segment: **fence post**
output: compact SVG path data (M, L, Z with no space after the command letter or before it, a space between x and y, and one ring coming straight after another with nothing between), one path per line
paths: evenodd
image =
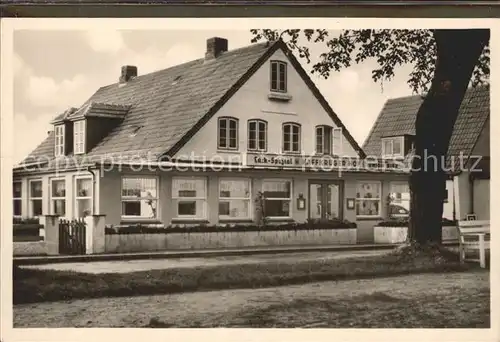
M105 215L91 215L85 217L86 228L85 230L86 250L86 254L105 253Z
M59 255L59 215L44 215L44 221L45 239L47 251L47 255Z

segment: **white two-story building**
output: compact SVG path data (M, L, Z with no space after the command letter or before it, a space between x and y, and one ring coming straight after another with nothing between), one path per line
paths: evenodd
M358 167L365 154L284 43L280 41L259 44L228 51L228 40L221 38L212 38L207 41L206 55L199 59L150 74L138 75L136 66L123 66L118 82L98 89L82 106L69 109L53 119L54 130L14 171L14 216L29 217L50 214L71 218L92 214L106 214L106 223L115 225L136 222L165 225L206 223L211 225L252 222L255 218L255 199L260 192L264 195L265 215L270 222L279 222L337 218L357 223L359 242L371 241L373 225L387 215L386 199L389 194L391 181L406 184L409 173L398 168L382 171L376 168Z

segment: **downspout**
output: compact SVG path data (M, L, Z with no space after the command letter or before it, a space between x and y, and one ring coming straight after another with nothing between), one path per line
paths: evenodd
M472 174L469 174L469 212L470 214L474 214L474 178Z
M453 216L453 221L456 221L456 204L455 187L455 182L458 182L458 179L454 176L452 180L452 200Z
M92 176L92 215L94 215L96 214L95 209L95 200L96 176L94 172L92 170L90 166L86 168L88 169L87 170Z

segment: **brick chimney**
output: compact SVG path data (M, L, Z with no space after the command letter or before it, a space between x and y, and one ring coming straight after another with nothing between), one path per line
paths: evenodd
M121 67L121 75L118 82L122 84L128 82L131 78L136 77L137 77L137 67L135 66L126 65Z
M221 53L229 51L228 50L228 40L224 38L217 37L214 37L207 39L207 46L205 58L206 60L217 58Z

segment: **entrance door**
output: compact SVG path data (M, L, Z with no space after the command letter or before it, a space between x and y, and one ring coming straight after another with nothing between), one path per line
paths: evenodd
M319 219L323 220L332 219L342 219L342 213L340 203L342 203L341 198L341 182L321 181L314 180L309 182L309 219Z

